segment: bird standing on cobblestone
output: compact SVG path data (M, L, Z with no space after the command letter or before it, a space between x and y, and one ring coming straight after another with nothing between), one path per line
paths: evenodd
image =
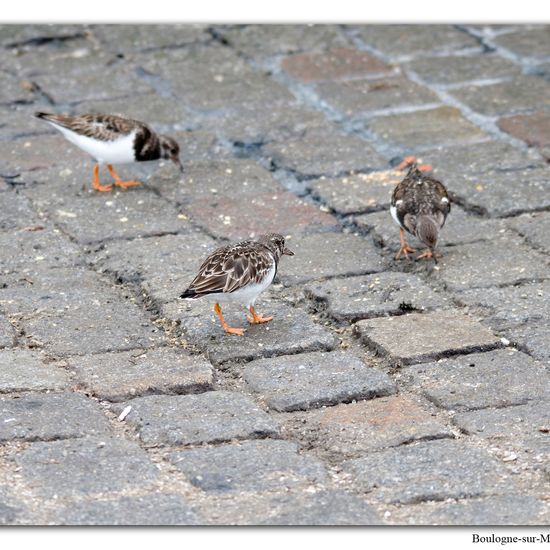
M242 304L249 310L251 315L246 317L251 324L259 324L269 322L274 317L264 317L257 314L254 308L255 300L273 281L277 271L279 261L282 255L295 255L285 245L285 238L278 234L267 234L259 237L255 240L249 240L219 248L209 255L200 267L199 272L188 288L180 297L186 299L195 299L207 296L215 301L214 309L226 333L242 336L246 330L242 328L235 328L228 326L223 316L219 302L223 301L236 302Z
M172 160L183 171L183 166L179 158L179 145L173 138L157 134L142 122L114 115L102 114L87 114L76 116L61 115L38 112L34 116L49 123L63 134L66 139L95 158L97 163L94 167L92 185L95 190L106 193L112 189L113 184L101 185L99 179L99 165L105 164L109 172L115 181L115 185L124 189L142 183L135 180L123 181L113 168L112 164L121 164L162 159Z
M406 176L396 187L391 198L390 212L394 220L400 227L400 236L401 246L396 256L396 260L402 255L406 256L416 250L408 246L405 237L405 230L416 237L429 248L416 259L431 258L437 261L434 251L441 230L451 209L449 196L445 187L440 181L424 174L423 170L431 169L431 167L418 167L414 159Z

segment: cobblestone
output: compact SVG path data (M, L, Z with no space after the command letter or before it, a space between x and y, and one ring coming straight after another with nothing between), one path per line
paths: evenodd
M0 398L0 441L4 442L14 440L35 441L40 440L44 441L106 434L108 427L107 419L97 404L83 395L68 392L56 394L29 394L15 399L5 398Z
M355 326L357 332L365 344L393 360L406 364L426 362L432 360L455 354L489 350L496 347L500 344L500 340L478 322L464 315L452 311L421 314L413 313L396 317L374 319L359 321ZM394 338L396 334L400 335L399 341ZM415 330L411 331L413 325Z
M193 485L208 493L261 492L280 490L287 491L297 486L309 487L326 482L328 476L322 463L309 456L297 454L297 444L284 441L265 440L244 442L239 444L189 450L173 453L170 458L177 468L183 472Z
M408 397L396 395L334 406L313 411L303 416L301 425L293 432L309 446L314 446L325 457L333 460L368 455L372 452L424 439L435 439L451 437L451 432L444 424L435 418L433 413L428 408Z
M5 393L27 391L60 391L68 388L70 381L70 373L55 364L48 364L46 357L35 351L14 349L12 350L0 350L0 393Z
M15 461L21 468L21 473L24 482L40 495L47 498L53 498L57 495L71 497L113 492L139 487L154 482L158 477L158 470L139 446L135 443L119 438L103 438L92 437L73 440L61 440L49 442L35 442L18 456Z
M470 498L494 494L499 490L513 492L515 487L514 483L503 467L485 451L464 445L452 440L422 442L377 453L344 463L344 470L351 475L356 490L372 492L374 497L388 503L412 504L427 501L442 501L446 499Z
M525 237L529 244L546 253L550 253L550 215L546 213L534 213L520 216L510 221L509 225Z
M538 111L532 114L504 117L498 120L498 125L501 129L515 137L524 140L529 146L542 147L550 146L550 114L544 111Z
M146 351L140 350L136 351L108 353L68 359L68 363L76 372L75 379L97 397L111 401L122 401L134 397L160 393L176 394L197 393L212 389L213 379L212 367L208 362L199 357L187 355L179 350L171 348L159 348Z
M518 55L530 58L539 59L543 59L549 56L547 45L549 37L549 31L548 26L542 26L532 29L519 29L515 32L503 34L495 39L496 44Z
M462 356L410 368L402 375L404 379L411 377L414 387L439 407L455 410L467 410L491 407L506 407L523 404L531 400L550 398L550 376L541 365L525 354L512 349Z
M385 374L364 364L359 358L348 352L337 351L330 353L316 352L294 356L285 356L274 359L260 359L247 364L243 377L251 389L272 409L280 411L307 410L354 400L371 398L394 393L396 389L390 378Z
M348 278L344 280L336 279L324 282L308 284L305 288L305 293L308 298L314 300L316 307L326 310L329 315L336 320L341 322L393 315L397 315L413 311L433 310L444 307L448 303L442 295L434 292L415 275L393 272L385 272L380 274Z
M13 346L15 342L15 335L14 330L12 326L7 319L0 315L0 348L9 347Z
M155 395L137 398L119 405L113 405L113 410L119 415L129 404L132 408L125 421L136 429L141 440L146 444L154 446L171 445L194 445L204 443L217 443L230 441L234 439L250 439L277 435L278 431L277 423L255 405L250 399L239 393L223 391L215 391L198 395L172 396Z

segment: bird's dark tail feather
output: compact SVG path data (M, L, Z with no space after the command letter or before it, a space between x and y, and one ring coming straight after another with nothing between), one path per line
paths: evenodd
M45 119L47 120L51 115L50 113L40 112L35 112L34 116L37 118L41 119Z
M197 298L200 296L199 295L196 291L191 289L188 289L180 295L180 298L183 299L190 299Z

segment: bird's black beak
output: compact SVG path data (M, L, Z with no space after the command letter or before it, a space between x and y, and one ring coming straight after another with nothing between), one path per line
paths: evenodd
M286 247L284 247L282 254L284 255L293 256L295 253Z
M172 157L171 160L177 165L180 170L181 173L184 173L184 168L182 163L179 158L180 157Z

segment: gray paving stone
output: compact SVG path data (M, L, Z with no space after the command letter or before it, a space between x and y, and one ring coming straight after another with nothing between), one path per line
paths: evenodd
M20 517L27 514L27 511L21 501L20 501L12 495L8 486L0 485L0 525L13 525L19 523Z
M292 434L308 447L314 447L317 453L332 461L364 455L375 451L408 443L418 440L451 437L451 431L422 404L408 397L400 395L386 397L323 408L300 415L299 422L293 427L289 425Z
M314 352L268 359L259 359L248 364L244 370L243 378L251 389L272 409L279 411L307 410L354 400L367 399L391 394L396 392L395 386L388 375L373 368L369 368L360 358L346 351L336 351L331 353Z
M495 43L499 46L504 48L520 56L537 59L544 59L550 57L550 48L548 45L550 37L550 31L547 25L531 29L520 28L515 32L507 33L495 39Z
M145 443L153 446L174 445L192 445L204 443L216 443L230 441L234 439L252 439L277 435L278 429L277 423L261 410L247 397L239 393L223 391L215 391L197 395L171 396L156 395L137 398L125 403L113 405L113 409L117 414L130 404L132 408L125 421L137 430L140 438Z
M303 283L311 280L329 277L359 275L383 271L386 266L384 261L370 240L356 235L337 233L324 233L296 237L289 240L288 245L296 254L281 267L278 275L283 284L288 285ZM323 250L323 254L319 255L319 250Z
M101 439L95 437L66 440L33 443L16 457L16 462L21 468L21 474L25 483L33 488L38 495L51 499L56 495L64 497L87 496L98 493L116 492L134 488L142 488L158 479L158 470L145 453L137 444L124 439L112 438Z
M443 311L423 314L413 313L395 317L373 319L360 321L355 326L358 334L366 345L396 361L406 364L426 362L447 356L490 350L500 345L500 340L478 322L471 318L459 313L451 311Z
M353 27L359 37L367 44L379 50L392 59L401 56L407 57L421 54L428 54L455 52L465 49L479 47L477 40L464 31L460 31L450 25L435 25L431 24L426 26L410 25L357 25Z
M66 389L70 383L70 375L68 371L48 362L45 357L35 351L15 349L13 350L0 350L0 393L5 393L27 391L60 391Z
M396 185L403 180L404 174L393 169L365 174L356 174L335 178L322 177L308 184L315 199L320 200L333 211L343 215L378 211L382 209L389 209L391 195Z
M91 30L94 36L112 52L121 52L125 53L170 47L180 47L196 42L205 42L211 39L204 24L175 24L108 24L94 25Z
M308 487L325 483L328 478L324 465L315 458L297 453L297 444L285 441L263 440L243 442L238 444L188 450L172 453L170 457L171 462L186 476L193 485L208 493L231 493L244 491L258 493L277 490L287 491L298 486Z
M514 495L497 496L478 499L471 499L455 502L433 503L425 503L403 507L392 514L391 519L392 524L437 525L451 525L455 526L478 525L503 525L510 526L540 525L540 514L543 510L542 502L534 496Z
M247 328L244 337L238 337L224 333L213 310L211 302L183 302L187 310L179 319L188 339L206 353L211 363L222 369L227 368L227 362L244 362L260 358L316 351L331 351L337 344L337 338L326 329L314 323L305 311L275 303L270 303L264 298L256 304L256 310L263 315L275 317L270 323L259 325L248 325L243 307L237 316L235 308L223 308L224 317L229 325Z
M501 237L475 243L460 245L447 249L438 265L440 269L437 278L444 282L447 289L454 290L465 290L480 287L498 286L508 284L517 284L523 282L546 278L548 274L549 261L544 255L525 246L521 240L508 235L502 235Z
M504 407L523 404L536 399L550 398L550 374L544 370L543 366L524 353L512 350L498 350L486 353L476 354L441 360L437 362L409 368L402 376L405 380L411 377L414 390L419 392L439 406L446 409L461 410L483 409L489 407Z
M87 29L87 26L77 25L30 24L11 24L7 25L3 25L1 30L0 39L3 48L23 48L30 42L46 38L53 40L57 38L66 37L74 37L79 35Z
M482 240L490 240L501 236L506 229L505 223L500 220L488 220L469 214L457 205L452 203L451 211L441 232L438 247L440 254L445 255L448 251L442 247L475 242ZM352 220L355 226L370 233L376 244L384 248L388 248L395 254L399 249L399 228L391 217L389 210L361 215L353 216ZM407 235L407 242L422 251L423 246L413 235ZM403 262L398 262L399 266Z
M163 393L174 394L197 393L212 389L213 378L211 365L201 357L188 355L176 348L159 348L146 351L136 351L100 354L73 358L69 358L68 363L76 372L75 380L101 399L119 401L143 395Z
M351 475L354 487L359 490L372 492L373 497L388 503L412 504L427 501L440 501L450 498L470 498L489 495L499 495L515 492L515 485L505 468L483 450L452 440L422 442L391 449L343 463L344 471Z
M485 318L485 323L497 330L518 326L528 323L534 327L546 325L549 319L550 303L550 281L499 288L492 288L468 290L455 294L455 298L459 304L472 307L481 310Z
M234 47L248 56L260 57L299 52L303 51L312 52L324 51L329 48L349 45L349 40L337 25L328 25L324 24L310 25L266 24L260 24L234 27L220 27L219 32Z
M496 116L528 110L539 105L542 97L548 97L550 90L550 84L540 77L534 76L523 76L499 83L482 86L469 85L461 88L449 91L450 94L473 110L487 116Z
M151 299L158 303L164 303L176 300L181 304L179 297L194 277L202 261L219 245L212 238L197 232L180 235L169 235L124 241L107 242L94 256L94 263L102 270L114 275L120 280L127 283L139 284Z
M38 268L77 265L81 264L80 251L60 230L53 228L49 225L37 226L37 230L29 231L19 229L0 233L0 247L3 251L0 263L0 272L6 273L17 272L34 265Z
M127 190L115 190L108 193L99 193L91 189L92 163L80 162L76 167L59 169L59 167L40 172L36 177L44 184L28 192L36 208L45 213L78 242L85 244L97 242L107 239L131 238L190 230L190 223L181 217L176 209L149 189L138 187ZM134 178L131 165L118 171L122 178ZM112 183L110 177L102 172L102 184ZM173 173L174 179L180 177Z
M59 268L49 270L31 271L24 276L12 275L1 279L0 298L6 311L16 316L24 332L24 336L33 347L42 347L48 351L63 355L96 353L150 347L156 343L162 343L163 339L160 329L153 325L143 310L135 304L135 298L127 296L119 289L113 287L112 283L93 272L82 269Z
M202 519L186 499L178 494L162 493L139 496L124 497L111 500L104 500L82 501L62 508L54 514L53 525L81 525L95 526L99 525L112 526L137 526L200 525L204 523Z
M329 126L325 128L314 128L306 130L303 136L279 142L273 142L264 146L262 150L268 158L275 166L296 172L303 176L318 176L322 175L333 176L352 171L378 169L386 167L387 161L370 146L368 142L354 136L346 135Z
M2 210L2 219L0 219L0 231L7 231L17 229L22 229L28 227L37 225L39 223L36 215L30 207L27 199L22 194L13 192L8 192L4 193L0 193L0 207Z
M323 282L308 284L304 290L305 296L314 301L316 309L325 309L328 315L339 322L355 321L362 319L391 315L397 315L413 311L422 311L443 308L450 303L443 294L433 292L417 275L394 272L385 272L380 274L331 280Z
M550 253L550 214L542 212L540 213L525 214L509 220L509 225L514 229L519 232L520 235L524 236L529 244L547 253Z
M448 146L464 144L482 141L487 137L483 131L465 118L456 107L443 106L432 109L420 110L409 113L379 117L374 117L367 122L368 128L395 148L400 148L404 153L421 148L434 147L441 144Z
M29 394L14 398L0 398L0 441L7 442L16 440L33 441L45 441L106 434L109 426L106 418L98 404L83 395L75 393L60 393L58 394Z
M0 315L0 348L11 347L15 344L15 332L13 327L6 318Z
M460 56L454 55L438 57L418 58L405 65L407 69L412 71L428 84L447 85L455 84L482 79L498 79L515 77L521 74L520 67L508 60L496 54L484 54L482 55L470 55Z
M496 441L502 441L513 447L520 449L522 453L533 454L532 459L546 465L550 465L550 436L548 430L550 424L549 403L547 399L542 399L530 403L511 407L464 412L455 415L452 422L468 435L474 435Z
M550 367L550 327L545 323L539 325L535 324L522 327L516 327L507 330L503 333L512 343L528 353L533 357Z
M390 110L398 108L409 108L441 103L438 96L427 88L413 82L406 78L401 76L374 80L356 80L321 83L316 85L316 90L321 99L347 117L357 116L367 112Z

